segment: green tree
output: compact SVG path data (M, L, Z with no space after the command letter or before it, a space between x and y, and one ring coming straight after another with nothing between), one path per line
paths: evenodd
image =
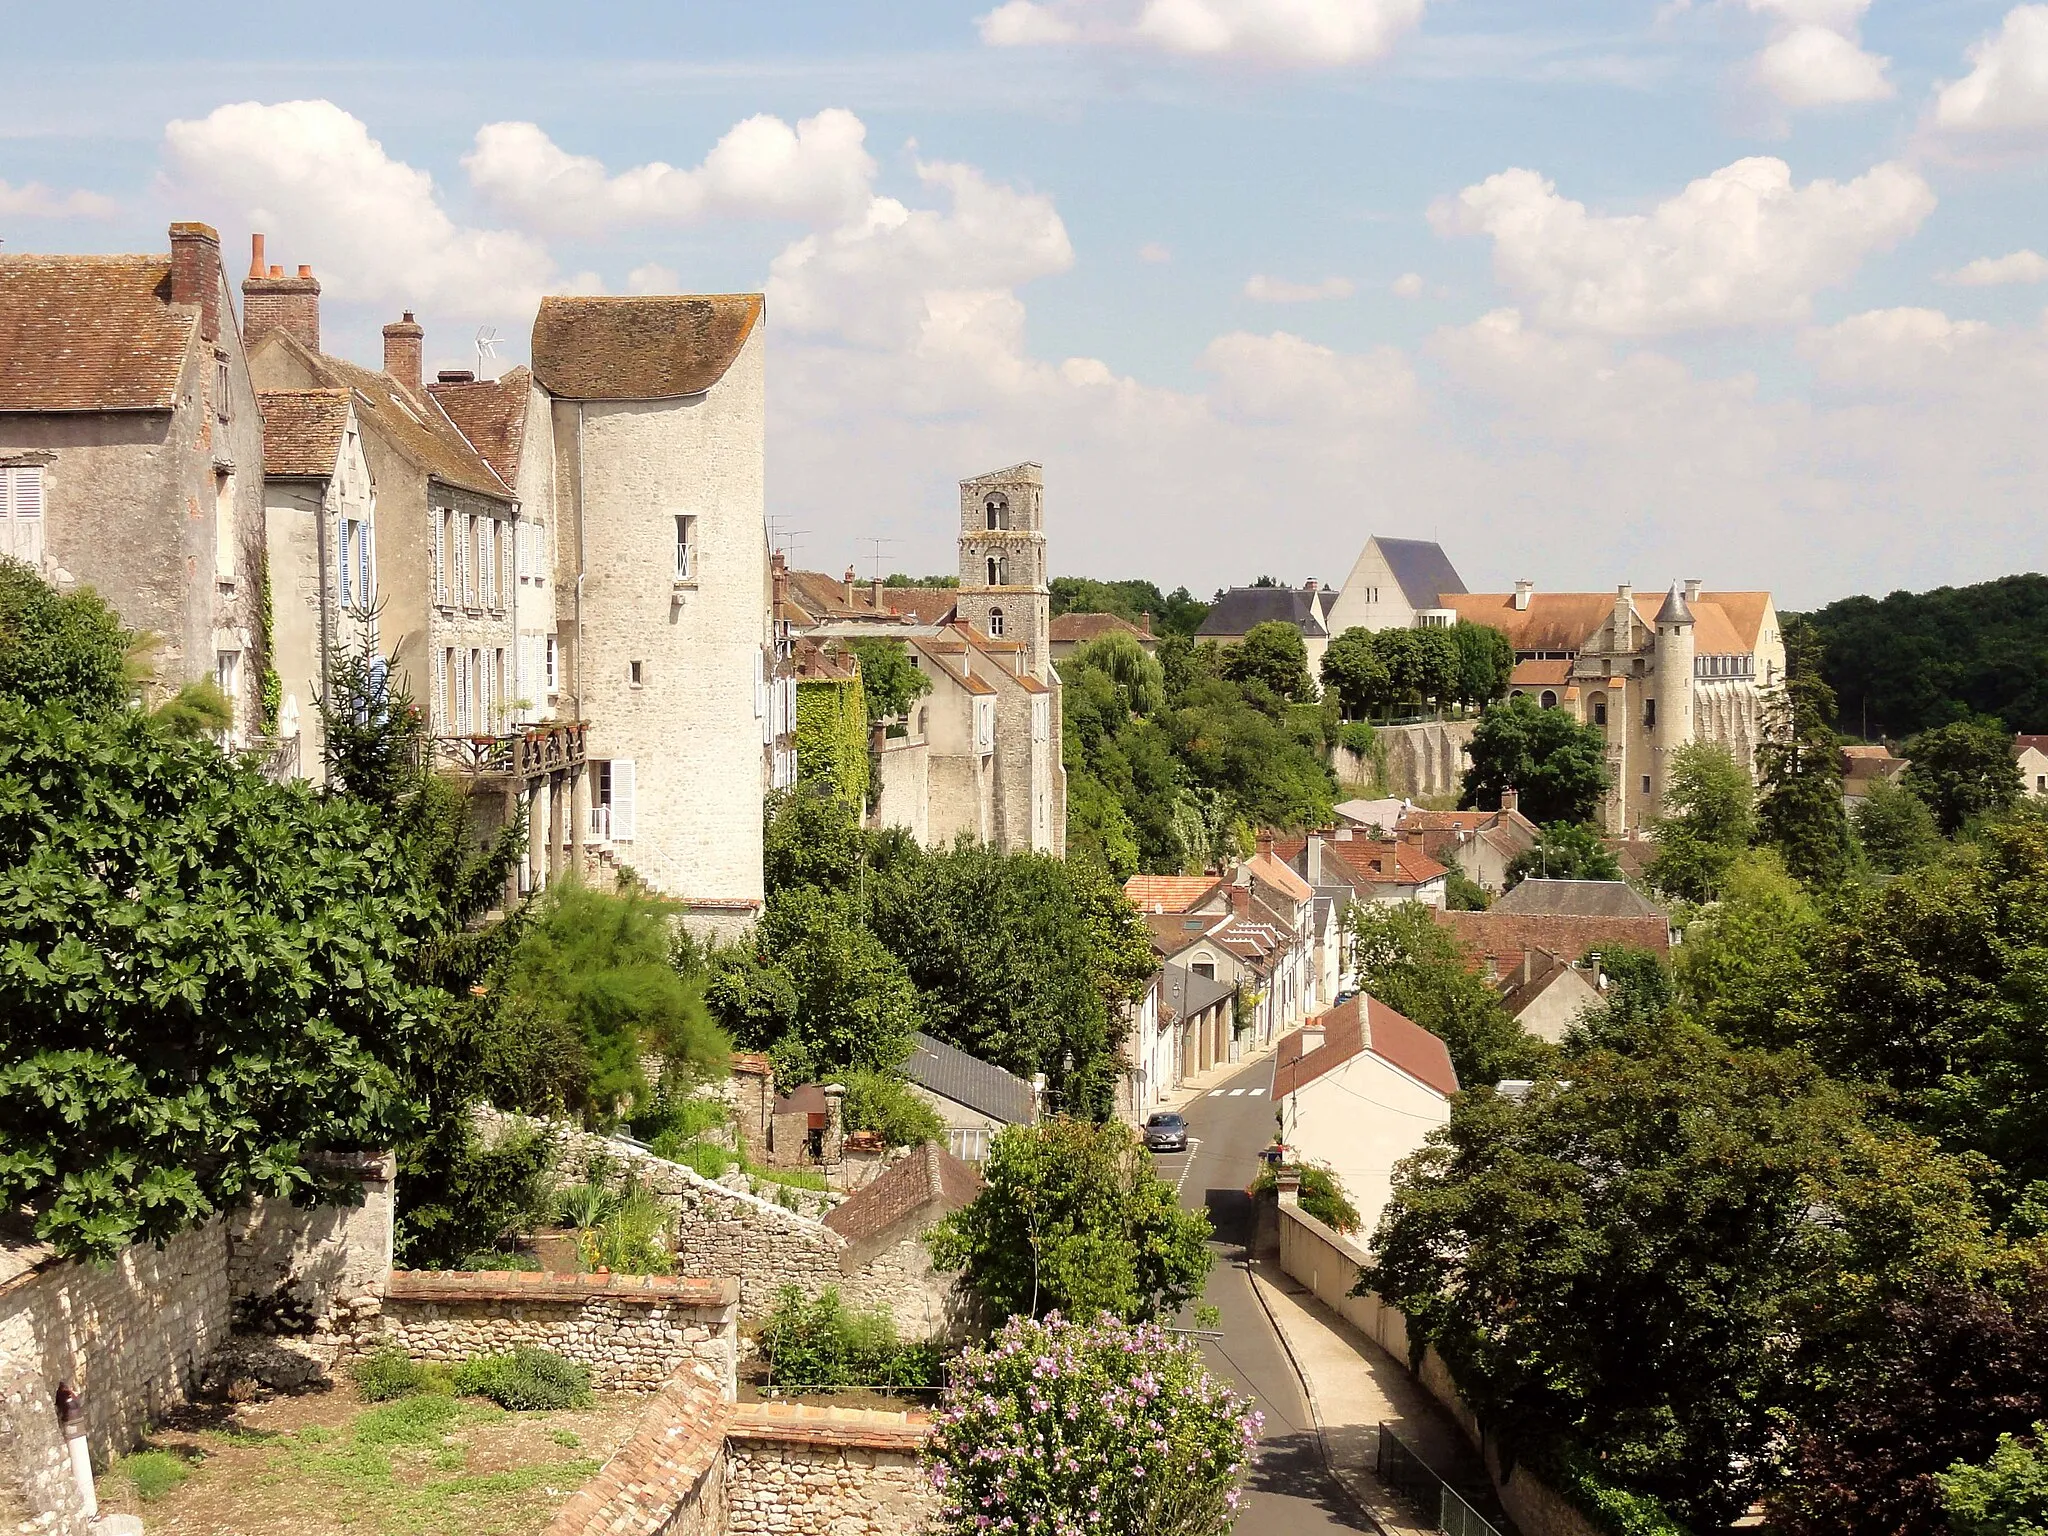
M1305 645L1299 630L1292 624L1277 621L1255 625L1238 644L1225 650L1221 675L1236 683L1261 683L1281 699L1297 702L1312 701L1319 695L1308 669Z
M1875 779L1851 815L1855 834L1872 866L1885 873L1902 874L1932 864L1941 854L1943 842L1933 814L1920 796L1885 779Z
M1551 1048L1527 1033L1501 1005L1490 986L1466 966L1464 954L1451 932L1434 921L1431 910L1417 903L1353 903L1346 918L1353 963L1362 990L1444 1040L1461 1084L1469 1086L1538 1075L1550 1060Z
M869 725L907 716L915 701L931 691L932 681L910 659L906 645L900 640L882 637L852 639L846 646L858 660Z
M860 923L851 900L810 886L777 890L769 900L758 930L763 949L789 976L797 1001L794 1042L802 1051L782 1058L794 1069L806 1065L815 1074L850 1068L892 1069L909 1055L913 1034L925 1024L925 1009L905 966L874 933Z
M1078 647L1060 669L1063 680L1071 680L1081 673L1092 671L1102 674L1116 687L1119 702L1130 716L1151 716L1165 705L1165 679L1162 665L1128 634L1113 633Z
M1756 830L1755 789L1748 772L1722 744L1701 741L1687 744L1672 754L1664 799L1665 813L1654 830L1659 852L1645 873L1648 884L1668 896L1696 903L1714 899L1730 864L1748 848Z
M1995 720L1971 719L1928 730L1907 740L1900 750L1910 760L1903 776L1904 787L1927 804L1943 834L1953 837L1975 819L2005 815L2018 801L2024 788L2012 751L2012 736Z
M1713 1033L1738 1045L1779 1049L1797 1043L1799 1001L1809 982L1825 924L1808 893L1788 874L1775 852L1760 849L1735 860L1723 875L1719 899L1691 921L1673 958L1681 999L1689 1014Z
M1051 612L1054 616L1071 612L1097 612L1114 614L1134 624L1142 624L1149 615L1153 630L1160 635L1193 636L1208 613L1209 605L1193 597L1185 586L1165 594L1151 581L1131 580L1105 582L1061 575L1050 582Z
M1505 697L1515 663L1513 645L1502 632L1490 626L1460 619L1448 631L1457 646L1459 659L1458 700L1469 705L1489 704Z
M1938 1479L1950 1530L1957 1536L2048 1536L2048 1435L2048 1425L2037 1423L2026 1440L2003 1433L1988 1460L1980 1465L1957 1463Z
M1835 695L1824 680L1822 642L1812 626L1789 616L1781 626L1787 654L1787 678L1781 691L1767 706L1756 758L1761 789L1757 809L1759 835L1778 850L1791 873L1810 884L1833 884L1848 874L1853 851L1842 801L1839 741L1831 725L1836 711Z
M1392 698L1393 678L1371 631L1355 626L1330 639L1319 668L1326 691L1336 695L1346 718L1359 719L1386 707Z
M944 1125L936 1110L894 1074L858 1069L841 1077L847 1091L842 1107L843 1124L847 1131L870 1131L880 1134L889 1146L915 1146L944 1137Z
M1514 855L1504 871L1505 889L1511 889L1525 879L1533 878L1559 880L1618 881L1624 878L1618 860L1604 842L1598 828L1588 823L1555 822L1543 828L1537 844Z
M1099 1124L1056 1118L998 1132L983 1168L985 1187L970 1204L942 1219L928 1240L938 1268L961 1272L966 1283L996 1317L1062 1315L1088 1317L1106 1312L1131 1322L1169 1315L1200 1293L1212 1263L1207 1213L1180 1209L1172 1186L1155 1177L1151 1156L1121 1121Z
M127 661L134 642L110 606L89 587L61 596L26 564L0 556L0 696L15 698L31 709L61 703L82 716L124 708L131 692Z
M342 1191L312 1155L323 1150L388 1146L418 1124L405 1074L440 1001L412 980L410 958L434 904L392 828L372 808L269 783L207 743L172 738L146 718L118 711L85 720L64 707L41 711L0 700L0 1018L1 1201L33 1212L37 1235L68 1255L108 1259L134 1240L161 1240L258 1193L309 1199Z
M1496 810L1504 790L1517 790L1521 812L1539 823L1591 821L1608 786L1605 762L1605 732L1597 726L1581 725L1560 709L1543 709L1525 695L1489 707L1481 717L1468 749L1471 765L1464 775L1462 805Z

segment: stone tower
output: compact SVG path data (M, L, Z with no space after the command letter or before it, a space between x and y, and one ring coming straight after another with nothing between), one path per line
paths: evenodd
M1657 807L1661 812L1668 787L1672 754L1693 739L1695 632L1695 617L1678 584L1674 583L1655 619L1654 651L1657 699L1652 743Z
M958 617L992 637L1018 641L1024 648L1023 667L1042 682L1052 673L1049 646L1050 601L1046 541L1043 517L1043 476L1040 464L1025 463L962 481Z

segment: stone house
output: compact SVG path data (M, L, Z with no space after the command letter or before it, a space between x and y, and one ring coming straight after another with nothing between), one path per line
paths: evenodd
M1850 744L1840 748L1840 765L1842 772L1842 791L1845 810L1852 810L1870 795L1871 787L1880 780L1896 785L1908 764L1905 759L1893 755L1889 748L1881 744Z
M1448 870L1413 841L1398 837L1386 839L1363 835L1345 826L1308 835L1302 854L1306 876L1314 884L1348 891L1352 899L1384 903L1415 902L1441 909L1446 903Z
M143 255L0 255L0 552L27 562L63 591L89 586L106 599L130 629L155 637L155 680L148 691L158 700L199 679L216 680L233 708L233 739L246 744L265 734L264 677L270 663L264 613L265 536L262 417L215 230L202 223L172 224L167 253Z
M1455 622L1454 612L1443 605L1442 595L1466 593L1466 586L1440 545L1435 542L1374 536L1368 539L1345 582L1328 610L1327 625L1333 637L1355 627L1370 630L1448 627Z
M1125 635L1149 654L1156 654L1158 638L1151 630L1148 617L1143 624L1133 624L1115 614L1070 612L1055 616L1050 620L1049 633L1051 658L1056 664L1065 660L1082 646L1114 634Z
M1541 947L1525 951L1518 967L1490 977L1503 1007L1529 1034L1553 1043L1559 1042L1587 1009L1600 1004L1605 983L1596 959L1581 967Z
M1506 791L1501 810L1430 811L1412 807L1402 811L1392 832L1399 842L1417 849L1442 865L1455 868L1488 893L1499 893L1506 885L1508 867L1517 856L1538 845L1542 830L1518 811L1516 791Z
M1785 655L1778 617L1769 592L1705 592L1697 580L1674 585L1662 599L1638 598L1630 584L1620 584L1612 598L1596 593L1539 593L1525 580L1509 594L1442 593L1441 602L1458 618L1488 625L1508 636L1518 665L1509 689L1604 730L1609 787L1600 815L1602 829L1613 835L1648 829L1662 814L1671 757L1677 749L1698 740L1719 743L1752 770L1769 699L1784 683Z
M2015 736L2012 749L2016 767L2020 775L2024 794L2036 798L2048 797L2048 735L2034 735L2022 734Z
M272 661L279 680L278 742L293 755L298 776L325 783L324 732L319 702L328 692L330 666L368 640L374 642L379 595L375 549L376 493L350 389L313 389L260 394L264 423L264 489L268 570L272 607Z
M1157 1000L1157 1035L1150 1044L1150 1061L1143 1086L1152 1092L1149 1100L1139 1097L1140 1117L1170 1091L1229 1059L1236 987L1221 981L1198 975L1181 965L1163 963L1152 984Z
M1541 950L1574 965L1594 963L1606 952L1620 946L1648 951L1668 960L1673 941L1671 926L1664 915L1586 915L1502 912L1497 908L1483 912L1439 911L1435 920L1451 932L1464 951L1468 967L1494 981L1521 968L1528 953Z
M923 1032L916 1033L910 1057L897 1069L913 1093L937 1110L945 1129L946 1150L953 1157L972 1164L985 1160L992 1137L1006 1126L1035 1123L1039 1115L1041 1087Z
M1307 654L1308 674L1317 679L1322 657L1335 631L1330 624L1330 612L1337 593L1311 579L1300 589L1281 587L1241 587L1225 589L1215 600L1197 631L1196 639L1228 646L1240 643L1253 628L1265 623L1286 623L1296 628L1301 634Z
M1361 1215L1363 1233L1372 1233L1391 1195L1393 1170L1400 1161L1421 1148L1429 1132L1449 1122L1451 1099L1461 1087L1443 1041L1377 1000L1362 994L1318 1017L1282 1043L1275 1057L1271 1097L1281 1116L1280 1139L1299 1160L1328 1165Z

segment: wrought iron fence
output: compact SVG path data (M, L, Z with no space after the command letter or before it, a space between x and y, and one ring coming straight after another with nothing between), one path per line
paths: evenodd
M1433 1519L1437 1530L1445 1536L1501 1536L1500 1531L1436 1473L1386 1422L1378 1426L1375 1469L1381 1483L1428 1519Z

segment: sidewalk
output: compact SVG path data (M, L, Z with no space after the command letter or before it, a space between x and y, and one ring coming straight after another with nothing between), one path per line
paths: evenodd
M1149 1113L1164 1110L1181 1110L1207 1094L1210 1089L1252 1066L1269 1059L1276 1047L1270 1044L1262 1049L1250 1052L1238 1061L1218 1064L1206 1072L1196 1074L1163 1096L1161 1100Z
M1252 1284L1302 1378L1333 1476L1386 1536L1432 1536L1437 1522L1397 1499L1374 1474L1379 1426L1383 1421L1440 1476L1483 1509L1493 1502L1483 1463L1458 1428L1398 1362L1281 1271L1276 1260L1263 1257L1252 1266Z

